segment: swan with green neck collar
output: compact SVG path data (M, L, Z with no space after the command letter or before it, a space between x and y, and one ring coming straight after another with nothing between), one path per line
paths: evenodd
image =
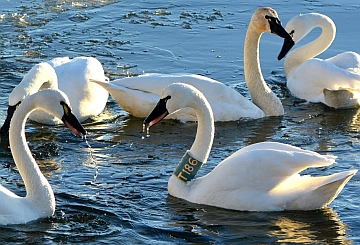
M186 200L193 203L209 205L229 209L245 211L271 211L294 210L310 210L322 208L335 199L345 185L357 171L351 170L320 177L302 176L298 173L307 168L328 166L334 163L336 157L328 155L323 156L315 152L306 150L286 144L271 142L258 143L242 148L221 162L209 173L202 177L185 179L183 174L179 175L178 167L186 172L196 171L192 165L197 161L201 164L206 163L212 147L215 129L213 115L211 108L204 95L194 87L187 84L175 83L165 88L159 102L152 112L144 121L145 125L153 126L169 114L185 107L192 107L197 114L198 122L196 137L190 149L185 156L189 155L192 162L186 162L182 160L168 181L168 191L170 195Z

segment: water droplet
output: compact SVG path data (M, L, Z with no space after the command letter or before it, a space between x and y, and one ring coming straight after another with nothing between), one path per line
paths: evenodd
M146 133L146 137L150 137L150 126L148 126L147 129Z
M86 137L86 135L84 135L84 138L87 145L89 149L91 160L91 161L94 165L95 167L95 171L93 183L96 183L97 182L97 178L99 171L98 165L94 156L93 153L92 149Z

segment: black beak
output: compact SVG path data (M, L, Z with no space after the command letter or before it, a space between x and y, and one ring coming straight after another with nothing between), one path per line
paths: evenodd
M291 37L291 39L287 38L285 38L284 41L282 48L278 56L278 60L280 60L284 57L286 56L286 55L289 51L295 44L295 43Z
M8 134L10 126L10 123L14 113L16 109L21 102L18 102L17 104L13 106L9 106L7 112L7 116L3 125L0 130L0 134L3 135Z
M87 133L86 131L78 120L74 114L73 115L70 108L66 103L62 102L62 105L64 109L64 115L62 118L63 123L70 129L75 133L78 135L86 135Z
M278 60L281 60L289 51L294 45L295 43L292 38L292 36L288 33L287 32L281 24L280 20L277 18L270 16L265 16L266 20L267 18L270 26L270 28L272 33L284 38L284 43L282 49L279 54L278 56Z
M149 128L159 122L169 114L168 109L167 111L166 104L167 100L171 98L170 96L166 96L168 97L159 100L159 101L153 110L149 115L144 121L144 125L149 124Z
M288 39L292 39L291 35L288 33L286 31L282 25L279 19L274 17L267 16L264 18L267 18L270 26L271 32L272 33L277 35L283 38Z

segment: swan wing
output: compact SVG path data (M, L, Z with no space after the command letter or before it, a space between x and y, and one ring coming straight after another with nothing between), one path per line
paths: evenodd
M116 82L106 82L102 81L92 80L91 81L100 85L108 91L113 98L125 111L130 112L133 116L143 118L147 117L148 115L156 105L159 100L160 96L151 92L135 89L129 88Z
M357 172L357 170L349 170L325 176L318 176L314 177L310 176L302 176L296 175L288 179L271 191L271 194L274 198L274 200L281 204L281 202L284 209L293 210L312 210L324 207L335 199L346 184Z
M335 162L336 157L329 155L321 155L315 152L304 150L300 148L278 143L265 143L255 144L240 150L228 158L223 161L208 174L192 181L188 187L189 191L185 195L189 201L202 204L206 204L230 209L254 211L309 210L321 208L331 202L340 192L345 185L357 171L352 170L325 176L314 177L307 175L300 176L299 172L310 167L319 167L331 165Z
M71 103L74 114L78 117L81 122L92 116L96 116L102 112L106 104L108 97L108 92L100 86L98 84L89 82L90 78L101 81L105 81L106 79L102 65L98 60L92 57L78 57L71 59L67 57L54 58L49 62L54 68L58 78L59 89L66 93Z
M245 148L235 153L223 161L209 174L209 178L214 179L218 179L218 186L223 186L220 188L231 189L253 189L258 191L267 192L271 190L288 179L295 175L297 176L303 170L312 167L321 167L330 165L335 162L336 157L329 155L321 155L312 151L303 150L299 148L288 145L276 143L268 144L259 143L254 145L249 146L250 150ZM270 145L273 148L265 148Z
M326 88L330 89L349 88L358 89L360 86L360 73L355 73L350 70L346 70L341 68L330 62L325 61L317 59L309 59L301 64L290 76L287 81L287 86L292 94L297 97L312 102L324 102L323 89Z
M130 89L134 89L149 93L156 94L160 96L164 88L168 86L173 83L182 83L189 84L193 86L203 93L209 102L211 104L216 102L220 104L220 101L226 102L234 104L241 104L245 107L249 107L253 108L254 106L249 100L244 97L239 93L230 87L225 85L222 83L208 77L203 76L194 74L168 74L151 73L133 77L129 77L121 79L116 80L111 82L112 83L126 87ZM248 106L251 104L253 106Z
M65 63L71 62L71 59L68 57L58 57L54 58L47 62L49 64L53 67L55 68L56 67L60 66Z
M192 74L167 74L151 73L134 77L130 77L119 79L112 81L108 84L103 83L102 86L106 88L119 105L135 116L140 117L145 117L153 110L141 109L135 104L131 101L137 100L142 103L135 103L141 106L154 98L158 101L164 88L173 83L184 83L192 85L204 94L210 104L214 114L215 121L229 121L238 120L241 118L260 118L265 116L264 112L261 110L249 100L233 89L213 79L204 76ZM178 119L184 121L194 121L196 118L194 111L186 109L191 115L187 116L184 110L175 113L166 118L171 119ZM153 108L156 103L151 102L151 107ZM141 113L137 112L141 110Z
M215 93L211 89L207 87L214 83L221 84L221 83L213 79L204 76L193 74L181 74L183 73L175 74L167 74L153 73L149 73L138 76L122 78L111 82L119 85L124 86L130 89L134 89L155 94L161 95L163 89L173 83L184 83L192 85L198 89L203 93L206 91L210 91L211 93Z
M340 68L345 69L349 69L356 70L360 68L360 56L358 53L349 51L348 52L344 52L332 57L325 60L326 61L331 63L335 65Z
M265 150L267 149L272 150L285 151L294 152L298 152L313 153L313 151L305 150L299 147L294 146L287 144L276 142L259 142L261 143L256 143L245 147L240 149L232 154L227 158L235 157L240 154L242 154L249 151L256 150L261 150L261 149ZM337 158L334 156L330 156L332 157Z

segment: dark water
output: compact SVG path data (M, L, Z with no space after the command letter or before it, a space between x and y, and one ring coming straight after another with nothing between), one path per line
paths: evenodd
M47 127L31 122L27 123L27 138L32 151L55 193L57 205L54 217L22 225L2 226L0 234L0 243L19 244L185 244L266 244L271 243L294 244L298 243L317 244L356 244L360 242L359 187L359 174L353 177L336 200L323 210L307 212L239 212L192 204L167 195L167 181L180 158L193 141L196 128L195 123L181 124L175 121L167 121L153 128L150 138L142 139L142 121L127 114L110 98L106 109L102 115L84 124L89 133L88 140L92 148L95 162L90 156L86 142L74 136L63 126ZM254 10L261 6L270 6L277 10L284 25L293 16L300 13L319 12L329 15L337 25L337 36L331 47L319 57L326 58L346 50L359 51L360 26L358 22L360 7L358 1L259 1L254 2L232 1L139 1L93 0L89 1L67 0L1 0L0 5L0 95L0 121L5 120L8 94L34 64L60 56L93 56L101 61L110 79L150 72L176 73L185 72L207 75L237 89L248 97L243 75L243 41L248 22ZM268 34L263 36L261 43L261 64L265 79L284 103L286 114L282 117L216 124L216 136L210 159L198 175L203 175L213 169L219 161L238 149L257 142L274 141L287 143L325 154L334 154L338 156L337 164L324 168L304 171L314 175L324 175L349 169L360 169L358 152L360 147L358 132L360 124L359 110L332 110L318 104L305 104L289 95L286 89L282 65L276 58L282 44L282 39ZM2 136L0 144L0 183L19 195L25 195L24 187L11 156L7 139ZM313 37L320 33L315 31Z

